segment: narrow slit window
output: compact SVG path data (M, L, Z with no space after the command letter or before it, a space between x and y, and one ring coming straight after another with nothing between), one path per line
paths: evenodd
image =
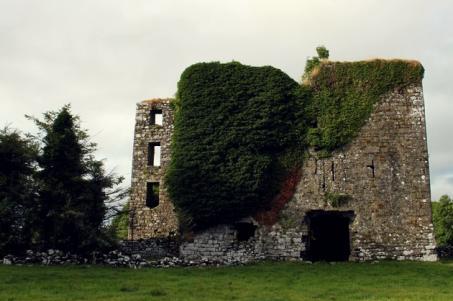
M161 147L159 142L152 142L148 144L148 166L160 166L161 162Z
M332 181L335 181L335 166L333 160L331 163L331 167Z
M159 183L157 182L149 182L147 183L146 194L146 206L150 208L154 208L158 206L159 204Z
M371 171L371 177L374 178L375 178L375 168L374 159L373 161L372 159L371 164L367 165L367 169L368 167Z
M162 110L158 109L154 109L150 111L150 124L153 125L162 125L163 123L163 117Z

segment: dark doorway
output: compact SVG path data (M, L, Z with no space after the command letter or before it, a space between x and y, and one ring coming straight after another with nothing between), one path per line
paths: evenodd
M350 254L350 242L349 225L354 215L352 211L343 212L335 211L314 210L307 213L307 220L309 228L309 234L307 244L307 251L306 256L308 260L315 261L347 261Z
M237 240L240 241L247 241L252 237L254 237L255 233L255 231L257 227L251 223L245 222L239 222L241 223L236 223L235 228L236 226L237 234Z

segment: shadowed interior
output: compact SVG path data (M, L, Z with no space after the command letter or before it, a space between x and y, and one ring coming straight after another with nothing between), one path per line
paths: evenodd
M307 243L307 259L313 261L348 261L350 253L350 243L349 224L353 216L353 212L349 211L345 212L316 210L308 213L309 237Z

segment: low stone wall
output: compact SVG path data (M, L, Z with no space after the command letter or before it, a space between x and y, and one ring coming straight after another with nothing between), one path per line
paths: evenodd
M254 237L252 237L246 241L236 241L236 232L233 228L226 225L220 225L195 236L193 240L194 241L182 243L180 249L180 255L184 260L198 262L215 262L231 264L232 263L245 263L258 260L264 258L262 250L262 244Z
M179 257L179 253L180 241L176 238L149 238L151 239L131 240L125 240L120 242L118 248L122 253L129 254L139 254L145 258L154 258L175 257Z
M261 226L257 226L254 235L245 240L238 240L238 229L233 225L221 225L197 234L191 242L182 242L180 249L180 256L184 261L207 262L216 262L224 264L243 264L264 259L281 260L300 260L301 251L305 250L305 246L302 241L302 235L299 231L291 230L285 231L277 226L269 227Z
M124 254L117 250L114 250L107 253L102 253L94 252L86 256L82 256L58 250L50 249L42 252L30 250L27 250L24 255L8 255L4 256L0 263L7 265L89 265L93 264L100 265L107 265L117 267L124 267L139 268L149 266L151 263L142 258L140 254L132 254L130 255Z

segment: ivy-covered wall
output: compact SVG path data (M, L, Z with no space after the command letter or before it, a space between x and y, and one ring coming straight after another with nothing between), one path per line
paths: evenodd
M178 211L181 224L192 229L200 229L221 223L227 223L252 214L261 209L266 208L270 201L278 192L282 180L286 172L282 158L287 158L288 150L295 149L303 140L303 125L298 115L301 110L302 93L299 85L282 71L272 67L252 67L233 62L228 64L214 63L200 63L191 66L184 71L178 84L177 98L174 103L175 111L175 124L172 148L172 156L166 179L169 194Z
M175 126L172 147L172 158L166 177L168 192L177 209L181 225L191 229L202 229L216 224L232 222L246 216L257 214L262 217L269 211L274 211L273 204L279 203L281 208L291 195L283 200L279 191L284 186L289 173L302 164L305 151L313 147L321 158L327 156L333 151L348 144L357 134L373 110L374 106L385 93L420 82L423 76L423 67L418 62L399 60L376 60L353 62L331 62L324 58L314 59L304 77L304 84L298 84L281 71L272 67L251 67L235 62L223 64L217 62L194 64L184 71L178 84L177 97L173 104L175 111Z
M337 62L323 61L311 70L306 84L313 93L307 100L304 118L308 124L309 128L307 138L309 145L318 150L322 150L324 154L328 153L351 142L370 115L376 103L387 93L396 89L402 89L412 84L420 83L423 77L424 70L422 65L415 61L374 59L376 60L352 62Z

